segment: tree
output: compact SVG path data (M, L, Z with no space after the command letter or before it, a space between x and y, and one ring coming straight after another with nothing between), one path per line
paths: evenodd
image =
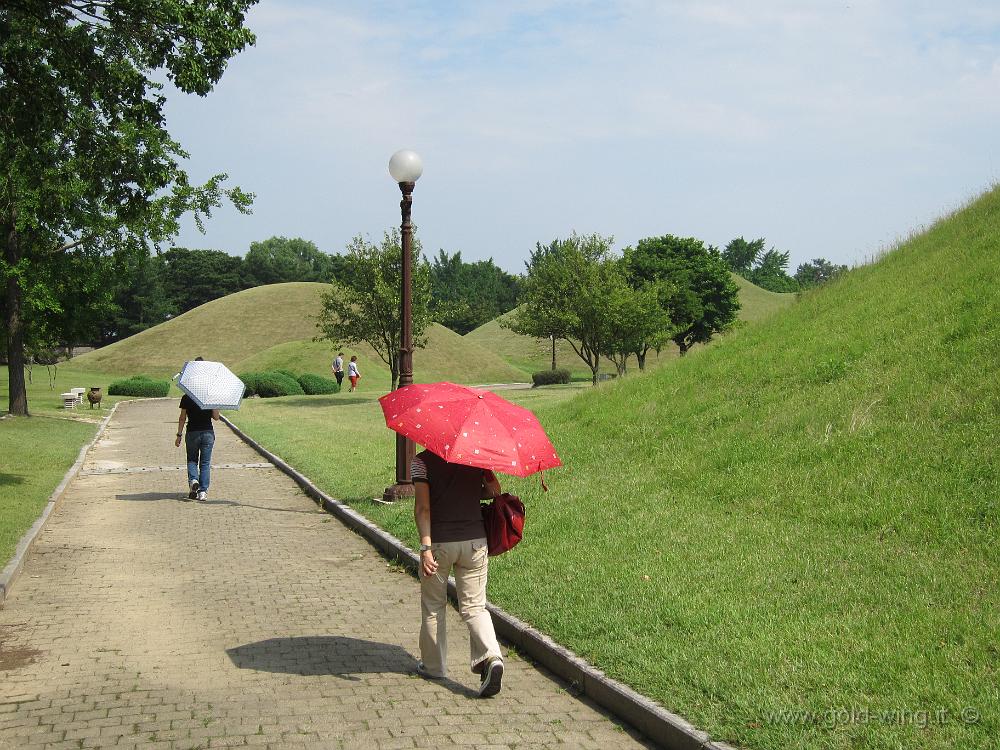
M760 256L764 252L765 238L760 238L749 242L741 236L732 240L722 252L722 257L733 272L749 280L753 269L756 265Z
M253 198L238 188L223 188L225 175L217 175L201 186L191 185L179 162L187 155L165 128L163 84L154 78L164 76L182 92L206 95L222 75L228 60L255 39L243 25L245 12L257 0L161 0L155 3L111 0L10 0L0 7L0 242L0 278L5 286L3 302L9 366L9 411L17 416L29 413L23 371L28 331L26 313L46 316L51 331L62 305L50 281L65 274L68 262L96 265L109 258L113 270L149 253L151 247L176 235L180 215L193 211L197 225L225 198L245 212ZM116 283L113 272L87 297L87 304L108 302Z
M665 236L640 240L635 248L626 248L625 263L630 277L636 285L642 282L666 282L672 287L665 301L674 329L671 337L683 356L694 344L708 342L714 334L725 330L735 322L740 306L737 285L732 279L727 265L716 248L705 245L700 239Z
M101 343L104 344L119 340L166 321L178 313L178 309L167 293L166 284L167 269L165 257L161 254L141 258L137 267L124 284L120 287L115 296L116 308Z
M167 299L179 315L205 303L239 291L243 288L243 259L218 250L199 249L193 250L175 247L158 254L163 264L163 284Z
M331 256L321 252L313 242L300 238L290 238L275 236L261 242L252 243L244 259L246 274L250 286L300 281L330 282L334 277Z
M391 376L391 389L395 389L399 379L400 315L400 290L402 251L399 229L394 229L385 233L382 242L378 245L358 235L350 243L345 256L347 272L344 281L332 281L330 290L322 295L322 309L317 321L322 334L318 338L329 340L335 350L364 342L369 344L389 367ZM414 236L411 295L413 346L420 349L426 342L424 332L429 324L430 271L426 260L420 260L420 244Z
M626 374L628 358L635 353L640 371L645 368L645 359L650 348L658 349L669 340L673 330L668 308L662 300L669 299L671 288L664 282L656 281L643 283L637 288L628 283L626 266L620 261L616 273L609 276L609 285L604 295L608 316L607 350L603 353L615 364L619 378Z
M847 271L848 266L834 264L823 258L817 258L808 263L800 264L797 269L794 277L803 289L817 286L827 282Z
M786 272L789 259L789 252L782 253L773 248L764 252L765 239L760 238L751 242L746 241L742 236L731 241L722 253L722 257L726 262L730 270L764 289L781 293L798 291L799 283Z
M608 339L612 335L611 316L603 298L605 290L617 287L622 280L611 253L613 238L605 238L597 234L580 236L575 233L566 240L557 240L547 246L537 245L528 264L528 274L523 283L523 303L502 325L517 333L542 338L552 336L566 340L592 371L592 384L597 385L601 356L612 349Z
M445 250L440 250L431 265L432 314L437 321L459 334L463 335L514 308L517 302L518 280L495 265L492 259L468 264L462 260L460 251L450 256Z

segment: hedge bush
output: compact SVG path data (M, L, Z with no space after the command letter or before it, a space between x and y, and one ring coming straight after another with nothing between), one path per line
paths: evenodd
M568 384L570 381L570 372L565 369L557 369L555 370L548 370L536 372L532 374L533 387L555 384Z
M284 373L275 371L244 373L238 376L246 387L244 397L257 396L265 398L295 395L304 395L304 390L294 378Z
M298 377L298 382L301 386L307 395L320 395L337 393L341 390L339 384L333 379L310 373L306 373Z
M135 375L128 378L112 382L109 386L107 391L109 395L144 397L164 397L168 395L170 388L170 380L156 380L144 375Z
M268 372L272 372L287 376L297 381L299 377L294 373L292 371L281 368L277 368Z

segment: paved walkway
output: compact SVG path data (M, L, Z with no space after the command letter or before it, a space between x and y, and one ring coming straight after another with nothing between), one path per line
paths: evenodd
M209 502L184 502L183 452L173 447L177 405L162 401L122 405L42 534L0 614L0 748L282 748L412 748L456 745L481 748L624 748L645 746L593 705L573 697L558 680L509 653L503 693L491 700L475 698L476 678L467 669L468 635L456 612L449 615L451 681L429 683L414 675L419 606L416 581L381 558L369 545L320 510L292 482L220 425Z

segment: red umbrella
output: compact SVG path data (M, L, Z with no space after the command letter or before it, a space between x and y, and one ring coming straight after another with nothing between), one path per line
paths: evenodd
M489 469L524 477L541 470L560 466L561 462L538 420L531 411L508 401L489 391L445 382L429 384L413 384L389 393L379 399L388 427L430 450L449 462Z

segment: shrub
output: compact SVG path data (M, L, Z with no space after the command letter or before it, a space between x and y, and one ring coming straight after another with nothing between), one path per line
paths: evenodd
M268 372L272 372L287 376L297 381L299 377L294 373L289 370L282 369L278 368Z
M170 387L170 380L156 380L144 375L135 375L128 378L112 382L109 386L107 391L109 395L145 397L164 397L168 395Z
M284 373L275 371L242 373L238 376L246 386L245 397L258 396L265 398L295 395L304 395L304 392L298 381Z
M298 377L298 382L307 395L317 395L338 393L340 389L339 384L333 379L313 374L307 373Z
M532 376L533 386L537 386L554 384L566 384L570 382L570 372L565 369L557 369L555 370L546 370L533 373Z

